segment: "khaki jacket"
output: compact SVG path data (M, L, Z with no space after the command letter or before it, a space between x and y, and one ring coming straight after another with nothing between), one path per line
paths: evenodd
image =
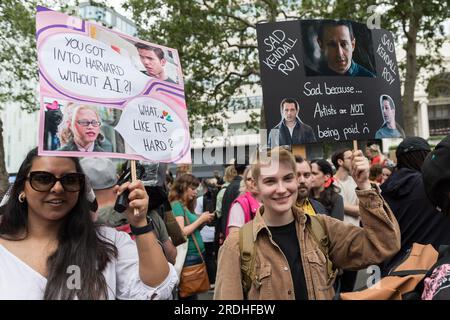
M378 264L394 255L400 248L400 232L398 224L392 212L377 190L356 190L360 202L359 206L361 218L364 228L351 225L325 215L318 215L323 220L330 243L330 258L335 267L351 270L356 270L364 268L370 265ZM289 265L283 253L271 238L271 234L262 217L263 207L257 213L254 219L253 230L253 236L256 248L256 271L257 279L253 282L248 294L248 300L264 300L268 299L285 300L295 300L294 288ZM309 300L328 300L334 297L334 279L328 279L326 259L306 227L307 215L293 207L296 224L297 237L299 242L308 295ZM229 235L219 251L218 266L214 299L223 299L240 300L244 299L241 278L239 243L239 232L235 231Z

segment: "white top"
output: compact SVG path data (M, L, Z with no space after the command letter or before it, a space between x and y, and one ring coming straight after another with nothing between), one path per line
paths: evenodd
M339 193L343 198L344 204L354 205L359 206L359 200L356 194L355 188L357 188L357 184L351 176L347 176L349 177L345 180L340 180L335 178L334 184L341 189ZM353 225L358 226L360 225L360 218L349 215L344 213L344 221Z
M108 299L135 300L147 300L168 299L172 299L172 291L178 282L178 277L173 266L169 263L169 273L167 277L159 286L155 288L148 286L141 281L139 277L139 265L137 247L134 241L124 232L119 232L112 228L104 227L100 227L100 234L113 243L118 248L118 257L109 262L103 272L108 289ZM42 300L44 295L47 279L13 254L0 244L0 300ZM75 272L71 269L68 273L75 275Z
M202 238L203 242L214 242L215 238L215 227L213 226L204 225L204 227L200 230L200 234ZM203 196L201 196L197 198L197 202L196 207L194 211L199 217L203 212Z
M291 137L292 137L295 126L291 127L287 126L289 130Z
M242 227L245 223L245 213L240 203L236 202L235 202L230 209L229 216L228 224L228 228L233 227L238 227L238 228Z

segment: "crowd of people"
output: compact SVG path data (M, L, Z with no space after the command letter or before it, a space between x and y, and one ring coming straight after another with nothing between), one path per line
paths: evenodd
M442 279L450 279L449 250L442 246L450 243L450 135L433 148L421 137L408 137L401 142L396 151L396 163L383 156L378 145L369 145L364 152L345 148L333 153L329 159L305 159L280 146L240 163L236 161L225 168L223 177L214 171L209 178L200 179L189 173L179 171L174 179L165 166L157 175L156 183L146 183L145 178L133 182L120 179L121 172L111 160L104 158L39 157L36 149L31 150L20 167L16 180L0 203L0 299L168 299L197 300L199 291L183 297L177 293L181 274L173 266L181 262L181 269L205 263L210 290L214 292L214 299L301 300L338 299L340 293L359 290L356 282L358 271L377 264L385 276L403 259L414 243L429 244L441 252L440 263L432 268L423 283L422 299L450 299L449 288ZM187 242L186 256L181 255L175 229ZM122 213L117 203L121 195L127 199ZM120 169L129 172L129 164ZM177 222L169 226L170 218Z

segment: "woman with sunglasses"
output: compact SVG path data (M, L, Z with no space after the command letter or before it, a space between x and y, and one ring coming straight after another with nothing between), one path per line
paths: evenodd
M100 119L94 107L82 105L74 107L71 117L67 121L67 131L69 134L69 138L66 144L58 150L61 151L103 152L105 151L101 146L99 141L100 137L100 128L101 124Z
M136 243L125 233L94 224L91 218L90 209L85 190L85 177L77 158L55 157L38 157L36 147L27 156L20 168L15 182L11 190L9 200L3 208L3 215L0 226L0 299L137 299L169 299L178 279L174 267L167 262L152 230L152 224L147 222L148 196L141 181L128 182L120 186L119 193L129 190L129 206L125 213L136 237ZM139 214L133 213L136 208Z

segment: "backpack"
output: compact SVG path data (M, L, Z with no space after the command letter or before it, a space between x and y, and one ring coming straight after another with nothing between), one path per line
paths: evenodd
M255 270L256 252L256 247L253 241L253 220L252 220L240 228L239 233L239 243L241 266L241 270L242 286L245 298L253 283L258 281ZM337 273L329 257L329 246L330 244L329 239L322 221L316 216L311 216L307 215L306 227L313 237L314 241L318 244L319 248L324 255L327 262L327 271L329 279L336 276Z
M425 245L414 243L405 256L389 273L373 286L360 291L342 293L339 297L343 300L419 300L423 289L423 280L431 268L436 262L438 258L438 253L431 244Z

